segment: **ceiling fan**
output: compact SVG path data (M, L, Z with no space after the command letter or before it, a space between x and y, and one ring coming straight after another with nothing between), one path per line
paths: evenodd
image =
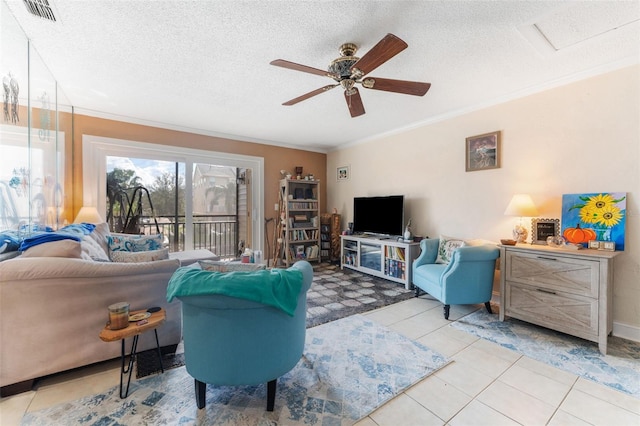
M272 65L313 74L330 77L337 82L320 88L290 100L282 104L286 106L293 105L339 86L344 87L344 94L351 116L355 117L365 114L365 109L356 84L361 84L363 88L420 96L424 96L432 84L428 83L371 77L366 75L408 47L407 43L393 34L389 33L361 58L354 56L358 47L352 43L345 43L340 48L341 57L333 60L326 71L280 59L275 60L269 63Z

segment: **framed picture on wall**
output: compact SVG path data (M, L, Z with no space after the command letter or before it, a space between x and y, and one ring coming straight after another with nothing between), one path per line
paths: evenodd
M500 153L501 131L493 132L466 138L465 152L466 154L466 172L493 169L500 167Z
M337 181L344 181L349 179L350 175L350 173L349 166L342 166L337 168Z

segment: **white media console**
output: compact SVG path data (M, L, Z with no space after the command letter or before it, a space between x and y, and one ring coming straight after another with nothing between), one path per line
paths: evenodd
M366 235L341 235L341 267L351 269L400 283L404 284L406 289L412 288L412 264L420 252L420 246L418 242L408 242L394 238L384 238Z

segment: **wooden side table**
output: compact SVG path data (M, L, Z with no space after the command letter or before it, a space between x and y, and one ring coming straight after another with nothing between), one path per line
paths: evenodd
M121 363L120 386L120 398L126 398L128 394L132 371L133 364L135 360L139 335L144 332L150 330L154 330L158 355L162 373L164 373L162 362L162 357L157 332L157 327L164 323L166 319L166 314L164 308L158 311L153 313L146 319L147 323L139 325L135 322L130 322L127 327L119 330L110 330L107 324L98 336L105 342L111 342L121 340ZM128 366L125 369L125 338L133 337ZM128 375L126 388L123 394L123 376ZM130 315L147 312L145 310L131 312Z

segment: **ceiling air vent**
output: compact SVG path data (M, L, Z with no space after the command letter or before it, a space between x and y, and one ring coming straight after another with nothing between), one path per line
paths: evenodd
M56 17L55 16L52 8L50 5L48 0L23 0L24 3L28 11L34 15L47 20L56 21Z

